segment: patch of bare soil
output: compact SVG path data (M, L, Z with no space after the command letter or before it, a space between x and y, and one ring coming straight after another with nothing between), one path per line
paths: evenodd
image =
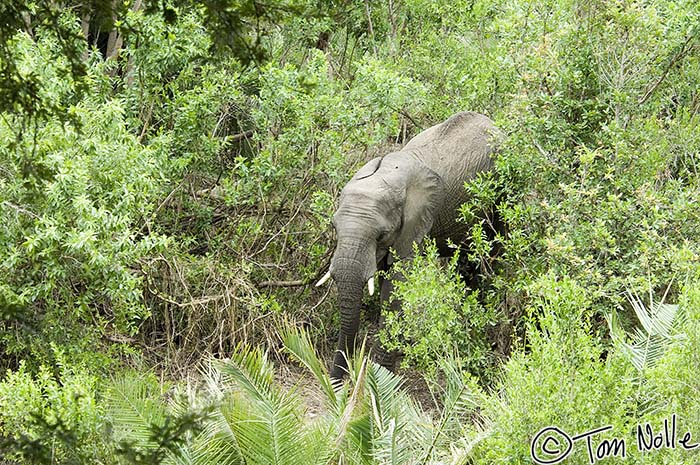
M305 416L309 419L314 419L325 412L324 395L314 377L304 368L291 362L289 363L280 363L276 364L275 377L276 382L286 391L295 390L307 408Z
M421 373L414 369L400 369L396 371L404 380L403 387L419 405L423 411L434 417L440 414L439 406L435 401L431 393L428 385Z

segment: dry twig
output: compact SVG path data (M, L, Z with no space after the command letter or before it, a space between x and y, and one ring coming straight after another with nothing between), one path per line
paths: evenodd
M688 45L697 37L698 32L698 28L695 28L689 35L681 46L677 54L671 59L661 75L637 102L641 105L646 102L665 79L670 71L676 63L682 59L691 49Z

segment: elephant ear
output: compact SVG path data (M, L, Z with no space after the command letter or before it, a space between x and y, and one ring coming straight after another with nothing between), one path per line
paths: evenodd
M358 180L366 178L373 175L379 168L382 161L382 157L378 157L371 160L359 169L357 173L353 176L352 180Z
M402 226L399 234L393 246L399 257L405 258L413 255L413 243L421 244L422 240L430 231L433 226L438 208L444 192L444 184L440 176L420 162L415 161L412 173L406 185L405 198L402 217Z

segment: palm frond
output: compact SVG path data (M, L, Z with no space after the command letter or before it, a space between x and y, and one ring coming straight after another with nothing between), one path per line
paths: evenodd
M473 463L472 451L474 447L491 435L492 431L491 429L485 429L475 433L474 435L468 438L464 437L458 439L449 445L450 457L446 460L442 460L438 463L448 463L451 465L465 465Z
M651 310L647 309L641 299L635 294L627 292L627 297L646 334L653 336L660 336L666 338L670 338L674 319L677 315L678 305L651 302Z
M367 397L372 411L373 456L376 462L396 465L400 464L417 463L424 448L432 425L428 417L419 410L411 397L403 388L403 381L401 377L372 362L367 372Z
M176 390L167 403L163 397L163 388L153 376L133 375L114 380L105 392L105 399L107 414L113 425L114 438L118 442L117 453L128 460L135 460L139 463L157 463L183 465L194 463L192 443L200 434L202 427L208 420L209 410L196 408L193 400L194 392L184 396Z
M243 464L243 458L239 451L239 447L234 434L225 418L219 409L217 409L205 426L200 436L195 439L193 446L192 459L192 463L198 465L234 465Z
M375 430L375 437L373 440L373 448L374 452L373 457L377 463L391 465L401 465L414 462L415 444L405 441L403 431L406 427L406 423L397 421L397 418L391 418L384 423L383 428L379 430Z
M160 386L154 378L142 376L126 376L112 381L105 393L105 398L108 416L112 421L115 438L119 440L126 440L131 441L142 447L153 447L151 439L153 426L164 426L167 414L167 405L160 398Z
M343 441L338 444L340 457L339 463L346 463L350 465L374 465L375 461L372 455L373 451L372 428L372 424L371 415L367 412L360 413L358 412L355 417L348 421L345 433L342 437Z
M305 410L294 389L284 392L274 383L272 366L264 353L258 350L250 350L240 347L228 362L221 362L217 365L223 376L222 380L227 386L225 399L220 408L221 416L226 425L219 422L218 429L231 433L220 438L219 448L230 456L234 444L244 463L266 465L283 465L327 463L327 455L323 453L330 447L330 434L324 434L326 426L322 424L307 424L304 417Z
M334 387L325 364L318 355L315 350L307 332L299 330L290 326L282 332L282 338L285 349L300 363L306 367L314 376L325 396L325 400L329 407L336 409L338 401Z
M413 402L408 396L402 395L401 389L403 384L403 379L375 363L371 363L367 372L367 389L372 410L375 425L381 429L385 428L387 421L400 410L404 402Z
M274 384L274 369L266 354L258 349L249 349L240 345L233 353L230 361L215 361L214 366L221 374L224 385L235 386L245 391L248 395L257 400L264 403L271 401L276 392Z
M627 354L630 361L639 372L643 372L656 364L673 344L685 337L678 329L683 325L683 317L678 306L664 303L652 302L648 308L636 294L628 292L627 297L641 325L630 334L621 330L615 314L607 315L608 322L614 339L623 352Z
M364 387L366 370L367 360L363 358L358 374L354 378L354 385L352 392L343 404L343 409L342 413L339 417L338 422L336 444L338 447L343 443L346 434L350 427L353 415L356 411L357 406L361 401L361 397ZM352 372L355 370L349 370Z
M462 362L458 356L453 354L446 357L440 360L439 367L445 379L445 387L442 393L442 404L449 407L449 415L454 418L463 418L472 413L479 405L480 399L483 399L483 393L479 390L477 385L468 383L468 379L465 378Z
M441 390L443 407L438 425L432 432L432 439L425 451L423 462L428 462L437 450L445 449L464 437L467 432L472 432L474 428L473 423L469 417L479 405L480 392L478 386L468 384L461 368L461 362L457 356L451 354L440 361L440 369L444 376L445 387Z

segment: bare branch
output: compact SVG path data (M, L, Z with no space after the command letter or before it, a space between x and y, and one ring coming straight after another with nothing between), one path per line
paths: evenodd
M687 46L697 37L697 29L694 29L689 35L681 46L677 54L671 59L661 75L655 82L638 101L640 105L646 102L665 79L670 71L676 63L682 59L691 49Z
M241 133L233 135L229 137L229 140L236 142L241 140L250 138L254 133L254 130L248 130Z
M312 281L308 280L293 280L289 281L264 281L257 284L257 287L261 288L268 287L299 287L308 285Z
M375 37L374 32L371 16L371 11L370 6L368 0L365 0L364 5L365 3L365 11L367 16L368 24L368 29L370 37L372 41L373 50L375 55L378 53L375 41Z
M7 207L15 209L18 212L23 213L36 219L39 219L39 216L32 212L24 208L17 205L11 203L7 201L3 201L2 204L3 205Z

